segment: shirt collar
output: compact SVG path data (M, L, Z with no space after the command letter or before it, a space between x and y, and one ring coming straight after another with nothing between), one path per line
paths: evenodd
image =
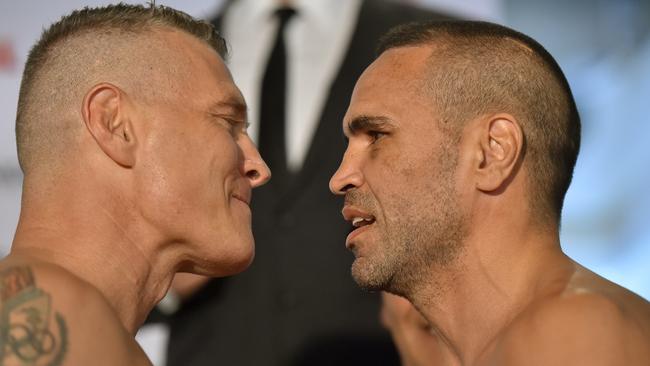
M338 14L340 14L340 9L345 6L349 6L350 0L292 0L289 5L293 7L301 18L308 20L314 24L323 25L331 25L336 24ZM259 24L259 22L273 22L272 13L280 6L278 0L238 0L231 6L235 7L238 14L246 14L246 24ZM242 19L242 17L237 18Z

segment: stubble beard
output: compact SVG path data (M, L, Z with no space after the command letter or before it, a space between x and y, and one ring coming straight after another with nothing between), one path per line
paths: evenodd
M390 198L391 205L383 208L393 214L378 226L377 240L371 254L355 260L352 266L352 276L362 289L370 291L386 291L408 297L424 287L433 288L435 292L443 291L443 286L432 274L451 271L461 252L466 231L466 222L458 206L459 200L453 185L453 167L446 166L424 187L413 189L414 192L424 192L420 195L407 197L398 194ZM374 198L361 194L358 198L368 206L378 207Z

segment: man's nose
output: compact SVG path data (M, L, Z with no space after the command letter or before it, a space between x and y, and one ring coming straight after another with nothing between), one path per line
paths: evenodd
M246 136L244 141L240 145L244 153L244 160L243 164L244 174L251 183L252 188L258 187L268 182L271 177L271 171L260 155L258 150L248 136Z
M343 195L350 190L361 186L364 182L364 178L359 166L358 160L353 154L346 150L341 163L339 167L330 180L329 187L331 192L336 195Z

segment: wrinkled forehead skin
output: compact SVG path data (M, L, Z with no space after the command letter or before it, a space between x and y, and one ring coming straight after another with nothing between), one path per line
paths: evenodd
M377 116L386 117L398 123L405 123L417 116L423 117L428 113L433 116L434 108L431 98L426 91L426 73L432 50L430 46L411 46L389 49L381 55L366 69L357 82L352 95L350 105L343 122L344 130L347 134L347 125L350 121L359 116Z

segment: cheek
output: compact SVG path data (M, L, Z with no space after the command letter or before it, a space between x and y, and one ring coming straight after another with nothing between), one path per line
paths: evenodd
M244 157L241 148L233 139L224 141L217 153L217 161L219 165L223 166L225 170L238 172L240 165L242 165Z
M370 188L388 224L398 222L400 217L417 216L417 211L421 209L428 197L435 191L438 184L432 174L437 169L435 161L430 158L426 158L422 152L408 151L396 152L390 156L378 157L365 172Z
M209 181L209 168L205 149L200 149L183 134L177 134L174 139L168 139L173 143L161 144L151 144L146 151L147 159L142 162L142 178L141 194L159 202L161 206L170 207L179 212L183 210L183 206L194 203L192 197L200 192Z
M418 179L418 173L423 173L416 166L408 153L399 151L387 151L387 149L380 153L367 164L364 170L364 175L368 184L377 198L384 197L390 197L396 194L407 194L414 179Z
M201 166L200 171L195 176L197 181L202 181L202 184L210 186L210 194L216 194L225 197L240 184L239 180L242 176L239 169L241 160L238 146L233 140L221 139L214 142L214 145L210 147L202 157L203 161L197 162L197 166Z

